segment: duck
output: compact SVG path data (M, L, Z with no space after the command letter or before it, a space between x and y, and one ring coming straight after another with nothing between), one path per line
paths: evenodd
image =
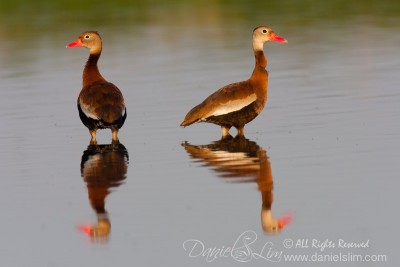
M102 40L100 34L96 31L85 31L75 41L67 45L67 48L85 47L89 49L90 53L89 57L84 68L82 77L83 85L77 100L77 105L81 121L89 130L91 137L90 144L97 144L96 135L98 129L111 129L113 142L118 142L118 132L125 122L127 115L125 103L123 95L116 85L104 79L100 72L97 64L102 51Z
M270 28L266 26L258 26L253 31L252 43L255 60L255 66L250 78L247 80L230 84L221 88L209 96L202 102L189 111L180 125L184 127L200 122L212 123L220 126L222 131L222 137L228 137L230 128L235 127L237 130L237 136L244 136L244 126L258 116L265 106L267 99L268 81L267 60L263 50L263 45L267 42L274 42L287 43L287 40L279 36Z

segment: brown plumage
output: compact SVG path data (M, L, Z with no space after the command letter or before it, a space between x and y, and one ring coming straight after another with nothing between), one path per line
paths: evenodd
M90 49L90 54L83 72L83 86L78 98L77 102L80 118L84 125L89 129L91 136L91 143L96 143L96 131L99 129L110 128L112 132L112 141L118 141L118 131L123 125L127 116L125 104L123 96L120 90L113 84L105 80L100 73L98 69L97 63L102 51L102 41L100 35L94 31L89 31L83 33L72 43L67 46L68 48L81 47L85 47Z
M267 100L268 74L266 70L267 61L263 51L263 44L268 41L283 42L288 42L277 35L269 28L264 26L260 26L253 30L253 49L255 57L255 66L251 77L247 80L227 85L212 94L201 103L188 112L180 126L188 126L197 122L204 122L213 123L221 126L222 130L222 136L228 135L231 127L236 127L239 136L244 136L244 125L253 120L263 109Z

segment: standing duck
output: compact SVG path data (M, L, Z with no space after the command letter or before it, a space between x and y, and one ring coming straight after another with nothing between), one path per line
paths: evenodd
M77 103L80 118L84 125L89 129L91 136L91 143L97 143L96 137L96 133L98 129L110 128L112 132L112 138L113 142L118 142L118 131L123 125L127 116L125 104L123 96L120 90L113 84L105 80L100 73L97 64L102 51L102 41L98 32L94 31L88 31L83 33L72 43L66 46L67 48L86 47L91 51L83 72L83 86L78 98Z
M263 51L263 44L269 41L280 42L287 42L285 39L280 37L269 28L264 26L261 26L254 29L253 34L253 49L255 57L255 66L251 77L247 80L227 85L212 94L201 103L188 112L181 126L188 126L197 122L205 122L217 124L222 127L222 137L229 135L229 130L232 126L236 128L238 136L244 136L244 125L253 120L263 109L267 100L268 74L266 70L267 61Z

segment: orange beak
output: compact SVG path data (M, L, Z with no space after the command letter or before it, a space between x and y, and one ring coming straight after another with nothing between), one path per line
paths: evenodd
M66 48L72 48L79 47L83 46L83 44L80 38L79 38L74 41L74 42L67 45Z
M274 33L272 33L269 40L271 41L278 42L282 42L286 43L289 42L285 39L281 37Z
M79 231L85 233L87 236L91 236L92 228L92 226L90 225L78 225L77 228Z
M287 225L290 224L293 220L293 214L288 214L290 215L287 215L283 217L278 219L278 223L281 230L282 229Z

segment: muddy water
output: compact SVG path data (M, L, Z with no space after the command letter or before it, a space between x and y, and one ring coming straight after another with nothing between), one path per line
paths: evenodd
M47 5L41 16L10 4L2 17L0 52L0 117L3 125L0 136L1 156L0 203L2 214L1 238L2 262L5 266L127 266L136 264L158 266L187 264L201 266L211 261L218 266L231 266L243 261L255 266L264 266L275 260L286 266L284 255L345 254L354 261L353 255L386 255L388 263L373 262L371 266L392 266L398 264L396 232L398 193L400 112L398 36L392 33L399 31L398 7L388 8L383 4L362 9L330 7L329 12L316 8L299 18L297 10L308 10L305 4L266 7L261 2L257 6L212 4L208 6L178 2L165 5L125 6L121 4L99 6L84 15L79 8ZM246 127L246 139L220 141L220 129L214 125L200 124L183 129L178 126L188 110L224 84L245 79L250 75L254 64L251 49L251 30L259 24L270 24L279 35L289 40L289 44L267 44L265 48L270 76L268 103L263 113ZM103 37L104 49L99 64L104 77L118 85L126 98L128 118L120 134L121 144L112 146L110 132L105 130L98 133L100 147L89 146L90 135L79 120L75 102L81 86L81 74L88 50L64 48L86 29L98 29ZM86 234L77 228L95 224L97 232ZM285 227L273 225L275 219L283 219ZM327 258L318 264L341 264ZM340 247L352 243L366 246L357 248Z

